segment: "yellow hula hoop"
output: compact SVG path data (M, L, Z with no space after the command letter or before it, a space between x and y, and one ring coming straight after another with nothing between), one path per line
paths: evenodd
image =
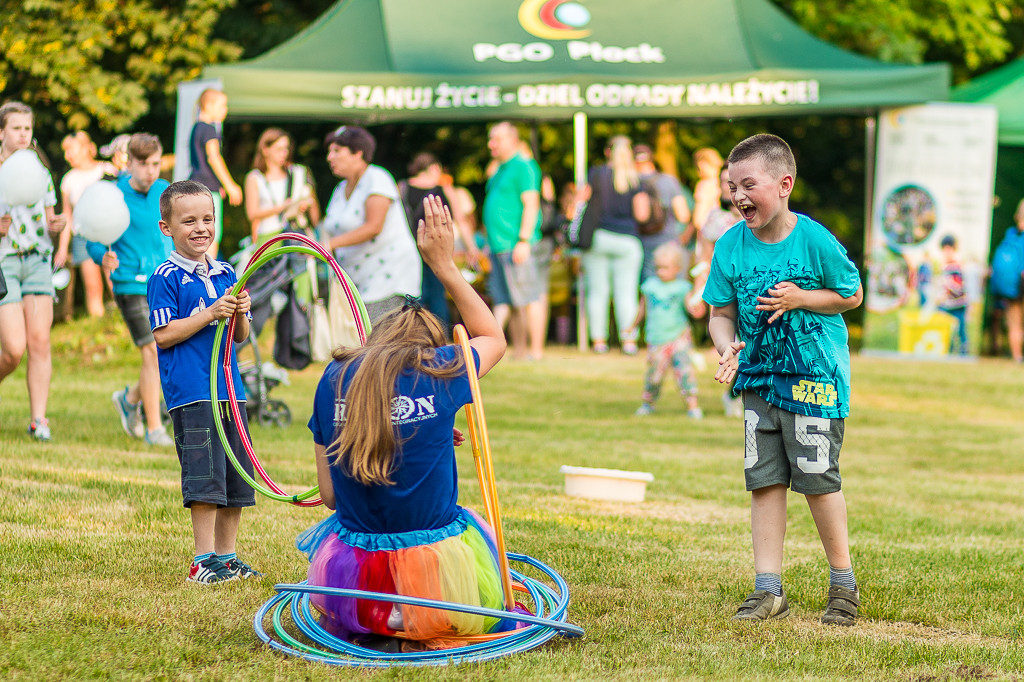
M464 326L460 324L454 327L454 338L461 347L465 358L473 402L466 406L466 413L468 430L482 495L489 522L495 534L502 587L506 610L512 611L515 605L510 569L507 556L497 496L494 473L479 381L473 361L473 356L468 334Z

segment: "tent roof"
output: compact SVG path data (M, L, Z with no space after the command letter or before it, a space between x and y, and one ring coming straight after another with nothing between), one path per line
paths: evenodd
M500 118L566 118L576 111L604 117L711 117L867 110L947 98L950 78L948 64L913 66L887 64L841 50L806 33L768 0L645 0L641 3L601 0L341 0L315 22L287 42L252 60L206 68L203 76L221 79L234 115L365 120L430 120Z
M1019 146L1024 146L1024 57L955 88L951 93L951 100L994 105L998 112L998 139L1000 144Z

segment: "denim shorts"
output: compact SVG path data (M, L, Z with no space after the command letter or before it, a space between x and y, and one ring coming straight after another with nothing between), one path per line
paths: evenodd
M216 430L210 401L199 401L170 410L174 433L175 444L181 467L181 483L184 507L189 507L194 501L222 507L246 507L255 505L255 492L229 461ZM244 401L238 401L242 424L238 425L233 421L227 401L220 401L219 407L225 432L232 450L247 475L253 477L253 465L242 445L237 426L248 430Z
M32 252L21 255L10 254L0 259L0 264L8 291L4 298L0 300L0 305L20 302L24 296L39 295L52 297L55 293L52 278L52 272L49 255L43 255L37 252Z
M154 339L150 325L149 316L150 312L146 295L137 294L133 295L115 294L114 299L128 328L133 341L137 347L141 347L153 343Z
M488 292L491 296L493 305L510 305L517 308L538 301L546 290L546 281L542 287L535 257L532 253L523 264L512 263L512 252L495 254L494 264L488 283Z
M87 247L87 240L83 237L79 235L73 235L71 239L70 249L71 261L71 266L78 266L87 261L93 262L91 257L88 252Z

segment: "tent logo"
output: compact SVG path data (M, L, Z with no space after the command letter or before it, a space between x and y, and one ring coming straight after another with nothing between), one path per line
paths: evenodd
M568 0L524 0L519 9L518 16L519 22L526 31L539 38L550 40L574 40L588 37L592 32L584 28L590 21L592 15L581 3Z

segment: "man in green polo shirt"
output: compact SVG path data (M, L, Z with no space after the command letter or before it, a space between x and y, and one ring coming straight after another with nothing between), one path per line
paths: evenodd
M519 133L509 122L501 122L490 128L488 146L498 166L488 181L483 209L483 221L494 262L488 285L497 321L504 326L514 311L520 324L512 324L512 345L516 357L524 357L527 337L529 341L529 358L538 359L542 358L545 338L545 320L542 298L547 283L540 281L537 264L532 255L532 245L540 239L540 173L537 164L519 154Z

